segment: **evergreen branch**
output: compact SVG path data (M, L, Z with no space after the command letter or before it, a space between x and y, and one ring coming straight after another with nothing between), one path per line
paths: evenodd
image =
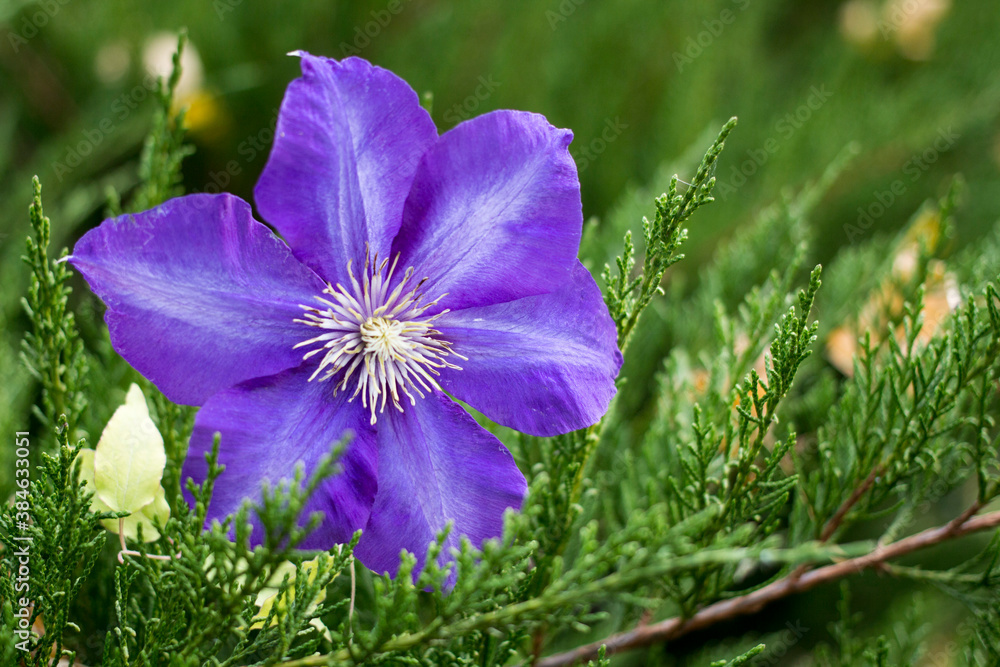
M28 293L21 301L32 325L22 341L22 360L29 371L41 384L41 401L34 411L39 420L52 431L56 431L61 419L65 416L70 440L86 407L86 401L83 395L87 380L88 360L76 327L75 316L67 307L71 289L67 284L71 272L63 260L51 260L48 255L50 239L50 220L44 215L41 199L41 183L36 175L33 179L33 199L30 208L30 220L34 235L26 240L26 254L21 258L30 267L31 275Z
M815 544L805 544L793 549L769 549L758 546L751 548L721 548L687 554L665 559L651 551L634 554L636 566L627 565L595 580L579 581L570 572L538 596L479 613L447 620L442 614L419 629L387 637L377 645L371 646L366 656L354 648L348 647L327 655L313 655L281 663L285 667L316 667L329 664L361 664L365 659L387 656L451 640L478 632L532 622L541 622L555 610L571 610L582 604L587 604L620 590L627 590L643 582L697 569L705 565L738 563L750 558L766 557L769 562L826 561L844 553L842 549L823 548ZM600 646L595 646L588 658L598 657ZM589 571L589 567L579 566L579 572Z
M867 554L815 569L799 576L792 574L745 595L718 602L703 609L690 618L675 617L653 624L638 627L630 631L616 634L566 652L546 657L537 662L537 667L560 667L596 657L602 645L609 654L673 640L692 632L744 615L755 613L772 602L873 568L881 569L884 563L947 541L1000 526L1000 510L976 516L981 507L977 502L952 521L886 545L880 545Z
M24 563L15 556L20 545L14 536L20 532L30 537L31 550L30 583L27 597L32 604L28 627L33 626L38 619L44 619L45 633L30 638L31 657L24 656L25 664L34 667L54 665L63 657L72 657L74 652L64 649L64 635L68 629L76 627L70 614L86 580L99 559L107 535L98 521L108 516L89 512L91 495L79 482L79 464L75 462L83 443L71 444L66 418L61 416L55 434L54 454L43 453L37 470L40 478L31 482L30 492L20 504L26 505L31 518L26 527L17 519L14 505L4 508L0 515L0 577L13 579L14 574Z
M654 219L642 218L645 249L641 274L635 277L631 276L635 267L634 248L630 231L625 234L623 255L616 259L617 275L613 275L610 265L605 266L602 276L606 285L605 300L617 327L619 346L624 352L641 314L657 294L662 293L660 285L666 269L685 257L678 251L687 238L687 230L681 227L699 207L713 201L712 192L715 185L715 167L726 139L738 123L734 116L722 128L716 139L705 154L692 181L683 195L677 194L677 185L681 182L676 175L671 179L667 192L656 198Z
M841 505L830 520L826 522L819 537L819 543L826 543L835 535L849 513L872 487L879 476L883 474L885 468L880 465L873 469L869 475L853 490L851 494ZM801 565L793 571L789 578L794 579L800 577L809 570L807 565Z
M764 644L759 644L745 653L729 661L721 660L712 663L709 667L739 667L746 664L756 656L763 652L766 648ZM602 656L606 653L606 649L602 648Z

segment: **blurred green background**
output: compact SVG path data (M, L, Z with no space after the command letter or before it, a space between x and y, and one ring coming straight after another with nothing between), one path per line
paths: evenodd
M101 215L106 184L128 189L152 104L142 85L149 60L163 62L173 41L162 33L188 28L195 66L189 67L190 138L199 151L186 163L187 188L203 191L214 183L247 199L266 159L270 126L286 85L297 75L298 62L284 54L297 48L335 57L354 52L397 73L419 91L433 93L433 117L442 131L467 117L498 108L533 110L576 133L572 149L580 164L585 214L604 219L629 188L650 183L660 165L706 145L704 136L734 114L741 120L719 166L719 180L732 186L698 219L689 250L699 258L783 189L815 177L849 141L858 141L862 152L825 204L817 221L826 255L850 239L843 228L897 179L906 180L905 194L866 233L893 230L955 170L965 174L972 194L960 242L976 239L1000 209L1000 124L1000 6L987 0L867 0L811 2L736 0L691 3L626 0L511 0L477 3L419 0L261 3L248 0L191 0L167 3L120 0L6 0L0 7L0 233L22 237L31 174L40 175L57 234L64 238ZM910 160L931 148L941 132L951 139L913 182L905 171Z
M501 107L534 111L576 134L571 149L579 165L585 217L598 221L583 254L593 269L618 254L624 229L635 229L672 172L686 179L719 127L733 114L741 120L719 162L717 201L693 219L687 259L670 276L693 275L725 238L747 224L769 203L815 179L853 141L860 151L814 213L815 239L811 260L826 262L843 246L900 229L924 200L941 195L953 174L962 172L969 186L952 249L972 245L993 227L1000 209L1000 6L995 0L825 0L814 2L731 0L696 2L637 0L509 0L476 3L429 0L322 1L266 3L249 0L103 0L0 0L0 383L0 429L7 434L19 429L35 395L15 352L25 324L18 304L27 282L18 259L23 250L32 175L39 175L57 249L102 219L110 186L124 195L137 183L137 162L153 110L148 71L167 68L178 30L186 28L191 39L181 91L195 154L184 163L188 191L230 191L252 201L253 186L266 161L275 115L286 86L298 73L298 61L284 54L299 49L333 57L356 54L395 72L433 100L432 115L442 132L470 117ZM780 630L785 618L801 618L802 608L775 607L771 625ZM837 592L831 589L819 618L805 618L813 626L831 617ZM861 605L888 603L871 598Z

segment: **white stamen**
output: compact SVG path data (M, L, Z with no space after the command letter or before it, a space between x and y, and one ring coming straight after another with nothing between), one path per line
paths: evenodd
M415 270L410 266L390 293L390 286L398 259L379 261L377 254L372 262L367 256L360 281L354 276L350 260L347 267L350 287L328 285L321 296L316 297L322 307L303 306L305 317L294 321L324 330L321 334L303 341L294 347L321 345L303 354L303 359L308 359L323 351L323 356L309 380L325 381L338 376L334 383L334 393L347 389L353 377L357 381L349 401L360 395L363 406L370 408L372 425L389 402L402 413L401 394L416 404L415 394L421 398L441 388L436 378L442 368L462 369L444 359L450 355L467 359L451 349L451 343L440 339L440 332L433 328L433 322L446 313L447 309L429 317L422 316L444 296L424 304L420 290L426 279L406 289Z

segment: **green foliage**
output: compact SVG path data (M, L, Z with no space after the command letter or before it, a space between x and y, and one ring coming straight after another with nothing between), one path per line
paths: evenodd
M13 580L19 568L22 550L26 543L15 541L15 536L31 538L26 548L29 553L30 572L28 595L34 604L29 620L29 626L43 618L47 632L29 643L35 657L29 664L38 666L57 662L63 655L73 661L76 653L64 646L64 635L69 631L79 629L74 607L82 587L97 563L106 537L97 520L114 515L108 513L97 515L89 511L91 494L86 492L78 480L79 466L74 464L80 445L70 446L68 425L64 417L58 429L56 455L42 453L42 463L36 468L39 477L32 481L30 492L17 495L19 502L0 511L0 540L4 555L0 568L5 579ZM4 597L5 602L20 599L23 595ZM25 502L28 519L24 519L21 502Z
M936 638L932 635L933 623L928 621L928 614L934 612L923 595L908 596L892 611L891 633L871 635L860 630L865 622L864 614L852 611L852 601L848 584L841 585L841 600L838 606L839 619L829 627L833 642L819 646L816 653L816 663L822 667L880 667L884 666L915 667L926 664L985 665L995 664L997 657L996 631L997 617L996 602L971 606L971 613L950 632Z
M760 644L743 654L729 661L722 660L712 663L711 667L737 667L752 662L752 658L762 653L766 649L765 645Z
M599 650L597 657L597 662L592 661L588 661L588 667L610 667L610 660L606 656L606 647L602 646Z
M313 516L305 526L296 525L302 509L317 485L335 471L334 457L319 465L307 481L302 475L276 488L264 490L262 501L255 508L245 504L236 514L205 529L205 516L215 480L225 471L217 465L217 449L209 459L209 474L203 487L188 486L196 505L192 511L185 507L163 527L161 539L154 543L159 552L171 556L165 560L144 558L146 545L138 544L141 556L127 557L125 566L115 569L117 626L103 656L104 665L159 664L210 664L229 665L266 664L312 652L324 639L309 622L342 606L342 600L327 601L313 609L310 604L350 562L354 542L329 555L320 555L311 577L303 568L295 550L317 525L320 517ZM250 629L257 609L253 602L268 585L279 566L292 558L297 564L296 575L276 582L279 596L294 588L294 596L281 610L273 606L259 630ZM263 544L251 550L248 546L252 518L264 535Z
M676 175L671 179L667 192L655 199L655 215L652 221L643 217L643 234L645 249L642 269L638 276L633 276L635 264L631 230L624 234L624 254L616 259L617 275L613 274L610 265L605 266L603 278L606 285L605 300L618 331L619 346L624 350L641 314L656 295L663 293L660 284L667 269L684 257L678 251L689 234L682 226L698 208L713 201L711 193L715 185L714 171L726 139L736 126L736 118L732 118L722 129L702 160L693 180L680 195L677 191L679 180Z
M691 214L712 201L716 166L734 120L717 135L682 193L674 175L643 225L643 260L626 234L616 273L605 269L606 297L633 382L631 359L656 367L656 391L639 407L622 400L594 427L554 438L507 435L531 486L523 512L507 514L503 536L476 548L464 540L448 566L438 564L447 531L430 547L422 569L405 553L396 579L367 572L351 556L359 536L304 565L301 544L319 519L299 523L309 495L337 469L334 454L310 473L263 490L258 506L245 505L225 522L204 525L219 467L217 441L203 487L179 479L194 413L145 386L168 454L163 483L173 511L154 541L133 543L139 555L119 555L99 523L116 513L95 514L73 463L86 435L99 433L135 372L109 351L104 333L84 337L68 307L68 267L47 257L50 229L36 180L27 261L30 271L24 356L39 388L40 451L23 503L0 509L0 658L54 666L63 657L96 667L373 664L460 665L567 664L573 659L610 666L614 652L666 641L760 609L812 576L840 567L834 580L870 569L942 593L964 605L964 665L996 661L1000 539L976 542L972 533L998 526L992 503L1000 491L997 374L1000 370L1000 296L992 281L1000 264L1000 237L990 237L979 256L941 257L944 244L927 241L927 220L942 238L949 236L959 189L922 208L908 232L895 239L875 239L835 261L820 284L820 266L810 271L812 216L852 151L839 158L817 182L765 209L687 284L661 286L680 255ZM858 618L843 588L839 622L784 649L799 656L823 642L812 664L916 664L928 647L927 613L916 603L904 614ZM161 90L158 114L140 166L140 182L126 211L151 206L176 193L185 146L172 106L179 61ZM31 635L29 655L13 653L17 535L31 535L31 620L44 626L45 635ZM903 566L878 555L922 536L927 514L942 523L936 543L964 539L949 563L922 557ZM747 636L716 667L770 663L769 644ZM846 325L853 364L843 369L813 354ZM937 318L928 307L952 281L961 298ZM280 600L261 619L257 597L275 590ZM262 531L263 545L248 547L250 530ZM782 586L788 589L776 598L754 598ZM280 576L291 561L296 574Z
M36 237L27 239L27 254L23 259L30 268L31 276L27 297L22 301L31 323L31 329L26 333L22 348L22 358L29 371L41 386L41 403L34 411L36 418L52 433L61 414L65 416L70 429L75 429L84 409L87 372L87 361L82 342L77 332L74 314L67 309L70 289L66 284L70 271L65 262L49 260L50 222L43 212L41 200L41 185L37 178L33 179L34 195L30 211L31 226Z
M997 288L988 283L978 296L968 292L962 306L951 316L947 332L924 341L919 336L930 325L924 321L924 288L910 286L897 336L887 336L876 342L867 336L860 346L853 377L845 384L842 396L817 434L818 442L803 491L804 507L792 525L826 526L839 532L857 521L892 513L895 517L885 528L882 541L895 539L923 512L972 475L976 483L976 508L987 505L999 491L996 465L997 437L995 420L997 356L1000 337Z

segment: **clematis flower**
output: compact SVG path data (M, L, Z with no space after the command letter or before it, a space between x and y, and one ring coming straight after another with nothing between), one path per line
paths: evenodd
M216 484L210 517L222 517L260 495L261 482L291 477L298 462L309 471L346 431L354 436L339 462L343 472L324 483L305 510L324 512L324 522L303 547L326 550L364 529L355 555L374 571L395 573L403 548L421 557L436 533L453 520L447 552L463 534L476 544L501 533L503 511L522 505L526 483L507 449L451 398L466 402L497 423L542 437L593 425L608 408L621 360L613 324L595 282L576 257L582 225L579 180L568 147L572 135L535 114L501 110L464 122L440 137L414 91L396 75L354 57L340 62L300 53L303 75L288 87L280 112L274 146L254 194L260 212L285 240L253 218L249 204L231 195L193 195L172 200L150 211L111 219L81 237L70 260L107 306L106 319L115 349L175 402L200 406L183 474L202 481L214 433L221 432L220 459L227 469Z

